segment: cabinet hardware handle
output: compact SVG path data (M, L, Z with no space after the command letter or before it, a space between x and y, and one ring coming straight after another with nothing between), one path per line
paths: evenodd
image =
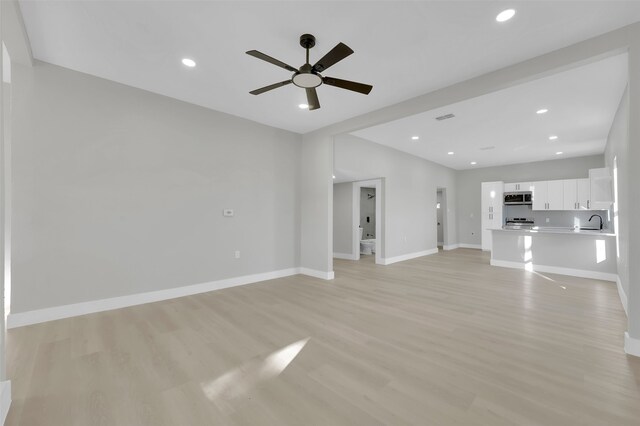
M587 203L587 207L589 210L590 206L590 200L588 200Z

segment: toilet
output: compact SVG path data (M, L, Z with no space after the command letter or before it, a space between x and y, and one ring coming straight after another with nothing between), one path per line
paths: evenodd
M364 240L362 239L363 235L363 228L359 226L360 248L360 254L369 255L374 254L376 249L376 240L374 239L366 239Z

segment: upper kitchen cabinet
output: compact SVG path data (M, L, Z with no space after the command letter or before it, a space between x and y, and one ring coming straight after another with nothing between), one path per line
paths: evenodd
M563 210L585 210L590 208L590 179L585 178L583 179L569 179L563 181L563 195L564 201L563 206Z
M532 191L532 183L530 182L521 182L517 183L505 183L504 186L504 192L519 192Z
M533 182L531 186L533 194L532 210L564 210L564 185L563 181L559 180L557 181L547 181Z
M613 203L612 179L610 169L608 168L599 168L597 169L589 169L590 190L591 194L589 209L599 210L608 209Z

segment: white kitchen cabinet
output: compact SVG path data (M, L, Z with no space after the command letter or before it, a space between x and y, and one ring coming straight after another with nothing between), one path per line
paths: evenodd
M590 180L587 178L583 179L569 179L563 181L563 187L564 197L563 210L584 210L589 209L590 203Z
M591 208L591 201L590 178L585 178L583 179L577 179L577 197L578 209L583 210L587 210Z
M577 201L578 196L577 193L577 179L569 179L563 181L563 190L564 194L563 210L578 210Z
M516 183L505 183L504 186L504 192L518 192L531 191L532 189L531 190L532 183L530 182L520 182Z
M532 210L547 210L548 186L547 181L542 181L538 182L532 182Z
M558 180L556 181L547 181L533 182L531 186L533 194L532 207L533 210L563 210L564 206L564 184L562 180Z
M483 182L481 185L481 226L482 250L491 250L492 243L491 238L492 235L489 229L496 228L501 228L503 225L503 202L504 186L503 182Z
M548 190L547 197L548 206L547 210L562 210L564 202L564 190L563 181L559 180L555 180L553 181L548 181Z
M589 170L590 187L591 195L590 204L589 208L595 210L609 209L613 202L612 179L609 168L601 168L597 169L593 169Z

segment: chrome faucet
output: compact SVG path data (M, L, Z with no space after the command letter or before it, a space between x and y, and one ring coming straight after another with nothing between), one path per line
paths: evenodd
M600 221L599 229L602 230L603 228L603 220L601 216L597 214L595 214L591 216L588 221L590 222L594 217L598 217Z

